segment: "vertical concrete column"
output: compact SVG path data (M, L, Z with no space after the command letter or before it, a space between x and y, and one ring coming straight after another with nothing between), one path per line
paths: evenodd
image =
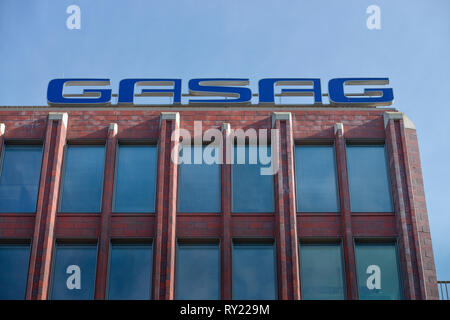
M225 300L232 300L232 256L231 229L232 225L231 216L231 165L226 156L227 150L230 151L232 146L230 134L231 128L229 123L224 123L222 126L223 140L221 178L222 218L221 216L222 224L221 255L221 298Z
M26 299L41 300L47 299L49 286L51 262L54 243L54 232L60 186L63 155L66 139L68 113L50 112L48 118L44 144L43 156L36 213L34 233L33 235L28 278L26 290Z
M118 125L115 123L111 123L108 129L106 147L104 179L102 202L101 220L98 246L97 267L95 290L94 298L102 300L105 299L108 268L108 259L110 243L110 229L111 221L112 203L114 184L115 165L117 145L117 141Z
M344 127L342 123L336 123L334 126L335 139L336 143L336 151L337 167L339 190L340 208L342 219L342 229L345 267L347 294L347 299L353 300L358 299L356 271L354 247L352 229L349 187L346 160L346 147L344 135Z
M399 139L399 131L398 122L404 116L399 112L390 113L385 113L386 146L389 164L395 214L396 216L396 225L398 236L399 253L402 272L404 294L406 299L414 299L418 298L416 295L414 275L417 275L417 270L415 264L415 254L408 229L411 225L408 204L404 192L405 188L403 178L405 173L403 165L401 162L399 152L401 152L401 142Z
M300 299L299 263L296 212L295 178L294 165L294 147L292 127L292 117L290 112L274 112L272 116L272 128L278 130L278 134L273 130L271 135L272 153L272 161L274 166L278 165L278 170L274 176L275 186L276 241L278 255L277 259L278 271L278 298L285 300L296 300ZM277 161L274 165L274 160Z
M177 184L177 169L179 141L179 132L180 118L178 112L161 112L160 131L158 150L158 170L156 211L155 240L154 248L155 252L154 256L153 289L153 299L173 300L174 296L175 257L176 243L176 218ZM173 160L171 156L173 153Z

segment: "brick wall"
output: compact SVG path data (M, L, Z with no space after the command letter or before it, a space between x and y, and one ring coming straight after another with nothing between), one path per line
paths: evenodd
M96 108L0 107L0 123L5 124L5 131L0 140L20 140L37 139L44 143L44 157L36 214L24 214L0 213L0 239L32 239L32 249L26 298L31 299L47 299L54 239L74 239L97 240L98 246L97 279L95 293L96 299L103 299L105 295L109 239L115 237L153 238L154 258L152 291L154 299L174 299L175 238L209 237L221 239L222 298L231 299L231 239L235 237L273 237L277 245L278 289L279 299L301 299L298 258L298 238L339 238L343 241L348 299L357 299L356 273L353 242L356 237L385 237L398 239L405 299L437 299L438 295L431 240L424 194L416 131L396 110L390 109L263 107L253 106L239 108L194 108L188 107L166 108L149 107L123 108ZM170 138L172 132L177 126L190 130L193 135L194 120L202 121L203 131L212 128L223 129L226 122L233 129L280 129L280 172L274 176L276 213L243 215L231 212L230 165L222 165L222 214L176 213L177 169L170 160L169 150L176 145ZM120 214L111 212L114 177L114 162L116 143L120 140L139 139L157 142L159 150L156 209L156 214ZM101 214L57 213L57 205L64 147L67 141L104 140L107 147L103 198ZM345 162L345 139L382 139L386 142L395 213L351 213ZM296 213L296 203L293 146L297 140L323 139L335 141L341 213ZM273 112L290 112L289 118L278 117ZM67 113L67 119L60 115L49 116L50 112ZM227 138L227 130L223 130L224 144ZM385 111L390 111L395 116L386 116ZM160 112L171 112L162 116ZM334 125L342 122L343 127Z

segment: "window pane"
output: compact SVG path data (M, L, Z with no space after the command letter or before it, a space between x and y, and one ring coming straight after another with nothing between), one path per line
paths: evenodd
M301 244L300 248L301 278L301 287L302 299L312 299L316 300L321 299L331 299L336 300L341 299L345 299L345 286L343 274L342 263L341 248L340 244Z
M157 147L153 145L152 146L142 145L119 145L119 152L118 156L116 185L115 196L115 201L114 212L155 212L155 203L157 160Z
M60 212L101 212L101 203L103 183L103 179L105 146L68 146L66 151L65 170Z
M295 151L295 162L297 190L297 210L300 212L335 212L339 211L339 203L337 187L334 147L326 145L324 146L296 146Z
M52 290L52 299L72 300L86 300L93 299L94 295L95 279L96 268L97 248L95 245L57 245L54 263Z
M194 164L194 154L197 152L200 156L205 150L205 147L199 146L183 146L182 152L190 149L191 164L182 163L179 165L178 196L178 212L221 212L221 186L220 182L221 170L221 166L215 163L209 164L205 163L203 156L200 157L202 164ZM206 151L210 156L209 148ZM215 149L212 154L219 151Z
M232 166L232 212L274 212L274 175L261 175L261 168L266 167L270 167L270 164L266 165L261 165L259 153L260 147L252 146L236 146L234 150L234 164ZM257 164L249 164L249 154L257 155ZM245 163L241 164L237 163L239 153L245 154ZM270 145L261 150L264 155L270 156Z
M351 208L353 212L392 212L391 192L384 146L375 145L371 146L352 146L347 146L347 155L348 175L350 192Z
M0 300L20 300L25 299L26 284L27 280L29 263L30 249L30 245L0 245Z
M152 269L152 245L113 245L111 252L109 284L109 290L108 299L124 300L128 299L139 300L150 299L151 295Z
M179 244L178 247L176 262L176 299L193 299L216 300L220 299L220 288L219 284L220 280L219 267L219 245L213 244Z
M0 180L0 212L34 212L36 209L36 203L38 191L40 176L42 157L42 146L4 145L4 151L3 164L2 164Z
M277 288L274 245L270 244L234 244L233 249L233 299L259 299L266 300L277 299Z
M356 255L358 284L359 298L365 300L391 300L402 299L402 289L400 281L399 271L397 259L397 252L395 244L382 244L356 243Z

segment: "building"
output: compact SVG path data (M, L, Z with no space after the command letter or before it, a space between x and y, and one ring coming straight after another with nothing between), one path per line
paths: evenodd
M437 284L415 126L408 117L392 108L360 107L302 107L287 105L215 106L201 107L179 106L82 107L70 106L0 107L0 152L1 156L0 191L0 299L181 299L185 298L238 299L438 299ZM171 160L171 153L181 142L170 139L175 128L185 128L194 136L194 121L201 121L202 133L211 128L219 129L224 147L234 129L278 129L278 172L274 175L259 175L261 165L177 164Z

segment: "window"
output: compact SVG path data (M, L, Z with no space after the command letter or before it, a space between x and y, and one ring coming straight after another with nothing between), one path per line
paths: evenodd
M270 164L265 165L261 158L261 154L268 157L271 155L270 146L262 147L258 146L235 146L234 151L234 163L232 167L232 212L274 212L274 175L263 175L260 169L270 167ZM240 161L239 154L245 155L245 161ZM255 159L255 163L251 163L250 159Z
M392 208L391 191L386 158L384 145L348 145L346 149L351 206L352 212L392 212Z
M337 184L334 147L331 145L304 145L295 147L295 153L296 183L297 185L297 211L302 212L335 212L339 211L339 204Z
M277 286L275 260L275 252L273 243L256 242L252 243L244 242L235 242L233 245L233 283L232 287L233 293L233 299L241 299L270 300L277 299Z
M356 243L355 253L356 257L358 286L359 298L363 300L391 300L402 299L402 289L399 272L396 244L392 243Z
M39 185L42 157L42 146L38 145L5 145L4 148L2 166L0 169L0 212L35 212Z
M97 249L96 245L83 245L57 244L53 270L52 289L52 299L59 300L86 300L93 299L94 294L96 267Z
M157 146L153 145L119 145L118 152L118 159L117 163L114 208L114 212L155 212L156 177L157 169Z
M221 172L221 166L216 163L205 163L204 157L202 156L205 151L205 147L199 146L182 146L182 153L189 151L191 160L189 164L182 163L179 165L178 180L178 212L221 212L221 186L220 182ZM196 152L201 160L200 164L194 163L194 155ZM214 148L213 154L220 151L216 148Z
M8 244L2 244L0 247L0 300L20 300L25 299L26 284L27 280L30 254L30 245Z
M102 197L105 148L103 145L69 145L66 150L65 167L60 212L101 212L101 201Z
M109 299L125 300L127 299L140 300L147 300L151 298L152 270L152 255L153 257L152 245L146 244L113 244L111 248L108 296Z
M180 242L178 244L176 262L176 286L175 291L176 299L209 300L216 300L220 299L220 275L219 271L220 259L219 243L202 243Z
M341 245L337 243L336 244L322 243L313 244L309 243L301 243L300 248L300 259L301 287L302 299L324 300L327 299L336 300L345 299L345 288L343 267L342 264L343 260L341 254Z

